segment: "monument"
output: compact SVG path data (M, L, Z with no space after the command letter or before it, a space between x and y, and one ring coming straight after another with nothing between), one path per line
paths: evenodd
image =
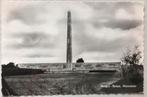
M36 69L36 66L36 65L40 66L38 67L37 68L40 68L47 71L52 72L52 71L55 72L68 71L76 71L77 69L77 72L82 72L84 71L89 72L90 70L95 71L93 70L98 71L116 71L120 70L120 66L121 62L96 62L91 63L83 62L85 61L81 58L78 59L76 63L73 63L72 60L72 26L71 13L69 10L67 13L67 42L66 46L67 44L66 51L66 63L47 63L41 64L43 63L25 64L21 64L20 63L21 67L26 68L32 68Z
M67 53L66 60L68 69L72 70L72 34L71 29L72 31L71 24L71 13L69 10L67 13L67 50L66 55Z

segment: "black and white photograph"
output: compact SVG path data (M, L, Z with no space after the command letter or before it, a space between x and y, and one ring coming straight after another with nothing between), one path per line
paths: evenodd
M1 13L0 11L1 23L0 36L1 42L0 46L1 52L1 90L2 96L40 96L63 95L70 95L74 96L79 95L98 95L121 94L144 94L144 0L93 0L1 0Z

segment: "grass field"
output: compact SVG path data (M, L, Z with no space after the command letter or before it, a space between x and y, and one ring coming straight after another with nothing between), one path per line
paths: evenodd
M100 88L101 90L100 85L103 83L111 83L117 81L119 78L115 76L115 73L109 73L105 72L101 73L52 73L44 74L26 75L10 76L4 77L9 87L18 95L58 95L77 94L97 94L101 93Z

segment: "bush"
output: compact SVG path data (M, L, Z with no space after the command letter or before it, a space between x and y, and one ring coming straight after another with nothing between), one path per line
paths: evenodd
M132 65L126 66L128 65L123 65L122 67L123 79L126 80L127 80L134 84L138 84L142 82L143 82L143 66L141 65Z
M139 50L139 46L135 46L134 50L130 51L132 50L128 50L128 51L124 56L122 59L123 66L122 64L121 68L122 66L122 73L123 79L124 79L133 83L134 84L144 83L143 82L143 66L142 64L141 66L142 62L140 62L141 58L142 58L140 48Z
M12 62L11 62L6 65L2 65L2 76L6 76L19 75L23 75L36 74L40 74L46 72L44 70L38 69L31 69L23 68L19 68L17 65L15 66L16 65Z
M79 60L78 58L76 62L79 63L84 63L84 62L83 58L79 58Z

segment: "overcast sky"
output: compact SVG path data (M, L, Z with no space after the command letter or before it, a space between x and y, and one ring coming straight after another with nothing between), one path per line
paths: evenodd
M143 26L144 28L143 21L143 8L144 6L142 2L81 2L77 1L73 2L58 1L54 2L50 2L46 0L42 1L31 1L25 0L21 1L14 0L7 2L7 0L3 0L2 5L2 28L1 32L2 32L1 36L2 58L2 63L7 63L11 61L18 63L22 63L33 62L31 63L39 62L43 63L48 62L66 62L66 38L67 30L66 26L67 12L69 10L71 11L72 21L72 41L73 41L72 45L73 51L73 62L74 62L81 57L87 62L115 61L120 61L123 52L126 48L130 48L136 44L141 44L142 46L143 40Z

